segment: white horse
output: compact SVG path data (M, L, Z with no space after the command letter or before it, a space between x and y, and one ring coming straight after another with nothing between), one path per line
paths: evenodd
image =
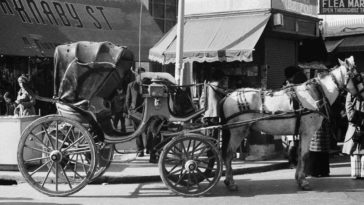
M298 157L298 164L295 175L295 178L300 188L305 190L310 188L309 183L306 178L305 169L307 162L310 142L311 138L320 127L322 122L326 114L322 111L326 103L333 104L336 99L339 95L341 90L345 90L355 96L364 97L364 88L361 75L356 71L353 56L343 61L339 60L340 64L326 75L317 77L302 84L292 86L288 88L273 92L270 92L259 89L245 88L236 90L224 100L222 107L226 125L239 125L237 126L231 126L227 129L223 130L223 142L222 153L226 168L226 178L224 182L230 190L237 190L238 188L233 179L231 163L233 158L233 154L241 143L242 139L248 136L251 129L273 135L293 135L297 130L300 137L300 141ZM292 104L292 99L298 102L300 108L294 108ZM297 118L300 118L300 123L296 124Z

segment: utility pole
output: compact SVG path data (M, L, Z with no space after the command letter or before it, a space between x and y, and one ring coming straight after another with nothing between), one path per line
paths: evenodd
M184 22L184 9L185 3L184 5L184 0L179 0L178 3L178 9L177 28L177 36L176 53L175 72L175 77L178 84L181 85L183 81L182 76L183 78L183 66L184 68L183 61L183 50Z

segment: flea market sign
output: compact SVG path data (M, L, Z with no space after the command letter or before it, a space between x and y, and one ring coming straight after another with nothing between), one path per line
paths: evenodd
M364 14L364 0L320 0L320 14Z

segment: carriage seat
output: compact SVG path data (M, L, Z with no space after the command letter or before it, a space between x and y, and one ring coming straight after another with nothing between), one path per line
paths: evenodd
M76 121L80 123L87 123L92 119L96 120L96 117L94 113L89 110L90 104L88 100L81 100L81 101L71 104L73 103L56 103L57 110L60 115L65 117ZM79 110L75 109L74 107L81 109Z

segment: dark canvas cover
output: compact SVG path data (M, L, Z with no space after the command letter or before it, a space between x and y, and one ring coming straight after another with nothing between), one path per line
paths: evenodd
M134 65L134 60L133 53L125 47L115 45L109 42L97 42L82 41L58 46L55 51L54 60L54 94L62 101L70 103L75 103L84 100L90 100L94 97L100 97L106 99L111 97L117 88L126 88L127 83L131 80L127 80L131 74L130 68Z

